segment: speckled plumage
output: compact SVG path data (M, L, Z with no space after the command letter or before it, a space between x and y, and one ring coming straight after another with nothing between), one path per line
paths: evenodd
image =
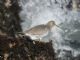
M34 35L41 35L47 32L48 30L49 32L49 28L45 25L39 25L37 26L36 26L26 31L26 33Z
M46 36L51 29L52 27L56 25L54 21L50 21L46 24L43 24L35 26L24 32L25 35L34 36L39 37L37 38L41 38L45 36Z

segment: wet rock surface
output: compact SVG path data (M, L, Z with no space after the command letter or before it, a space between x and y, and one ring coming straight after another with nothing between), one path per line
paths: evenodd
M15 38L7 36L0 36L0 60L5 60L5 56L4 58L5 54L9 54L8 55L6 58L6 60L55 60L55 55L54 50L52 46L52 43L51 42L43 43L45 42L34 41L35 43L34 45L33 41L34 40L32 40L28 37L27 36L23 37L19 38L21 37L17 38Z

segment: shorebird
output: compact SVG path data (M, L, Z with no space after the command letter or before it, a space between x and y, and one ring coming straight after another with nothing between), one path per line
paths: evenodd
M48 36L46 35L51 31L52 27L57 26L55 22L56 21L49 21L48 23L35 26L31 28L30 29L23 32L25 35L29 36L33 39L37 39L41 40L44 36Z

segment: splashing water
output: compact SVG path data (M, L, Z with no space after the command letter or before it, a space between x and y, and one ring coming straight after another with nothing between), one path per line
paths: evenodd
M80 39L79 41L80 37L79 38L80 34L80 26L79 28L80 24L80 19L79 15L80 17L80 12L69 10L66 8L66 5L68 5L70 1L71 0L56 0L58 2L56 3L55 4L55 0L34 0L35 1L31 0L21 0L20 3L21 8L22 6L22 10L19 15L20 15L21 19L25 21L25 22L22 23L22 27L24 32L25 30L37 25L42 24L44 24L51 20L54 20L55 21L57 25L59 25L61 29L57 28L58 27L53 28L51 34L50 32L50 37L53 41L54 46L53 46L55 50L56 54L57 52L57 58L58 56L59 60L65 60L63 59L67 60L71 60L73 56L74 57L76 57L79 53L80 55L80 49L79 44L80 46ZM44 38L44 39L48 37L49 35Z

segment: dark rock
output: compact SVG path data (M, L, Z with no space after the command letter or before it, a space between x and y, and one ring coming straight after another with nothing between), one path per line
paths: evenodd
M54 50L52 46L52 42L48 42L46 43L37 41L36 40L34 45L33 41L34 40L32 40L28 37L27 36L23 37L19 38L21 37L17 38L6 36L0 36L0 59L3 59L5 53L7 53L9 56L8 55L7 60L55 60L55 55Z

